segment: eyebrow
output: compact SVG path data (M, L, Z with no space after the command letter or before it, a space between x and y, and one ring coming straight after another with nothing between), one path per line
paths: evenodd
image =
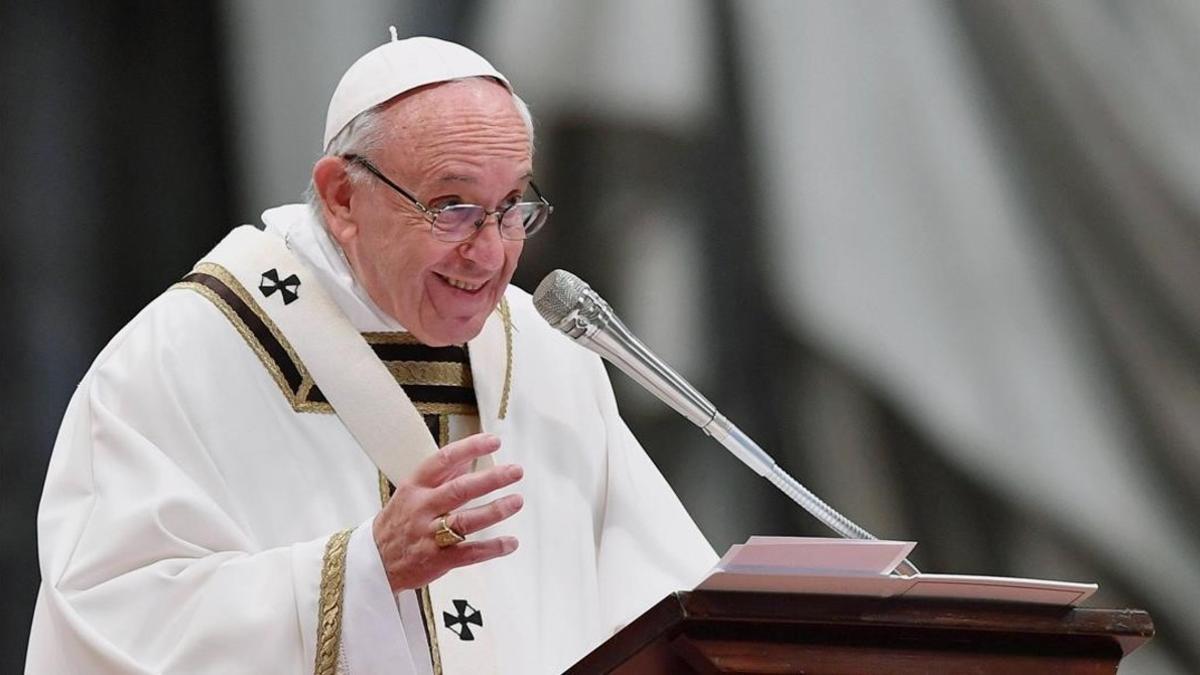
M437 182L441 183L449 183L458 182L472 184L478 182L475 177L466 175L449 173L439 176ZM532 171L530 171L521 176L519 180L528 182L532 180L534 175Z

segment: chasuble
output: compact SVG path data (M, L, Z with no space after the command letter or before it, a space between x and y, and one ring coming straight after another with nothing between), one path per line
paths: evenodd
M671 591L691 588L715 562L715 554L621 419L603 365L538 318L526 293L512 286L478 338L463 346L430 351L371 302L334 244L304 205L292 205L265 212L260 237L276 237L307 271L304 285L278 266L266 269L256 283L245 283L208 261L145 308L100 353L69 404L51 460L37 525L42 579L28 651L28 672L151 673L163 672L558 673ZM516 535L521 547L509 556L472 566L479 597L466 597L451 580L392 596L369 529L389 488L378 467L358 444L271 316L303 301L318 283L425 417L424 442L443 443L481 429L502 438L494 461L523 465L524 510L478 536Z

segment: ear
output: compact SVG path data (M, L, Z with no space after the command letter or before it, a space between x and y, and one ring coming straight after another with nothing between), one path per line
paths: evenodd
M312 176L314 187L321 198L324 219L330 233L343 247L357 235L358 225L353 216L351 201L354 191L354 185L347 173L347 162L339 157L326 156L318 160L314 166Z

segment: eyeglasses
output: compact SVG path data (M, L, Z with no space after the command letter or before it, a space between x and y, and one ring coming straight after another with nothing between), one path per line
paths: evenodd
M489 216L496 214L500 236L508 240L524 240L536 233L546 222L554 209L531 180L530 185L539 201L521 201L505 205L491 212L476 204L455 204L437 208L427 207L406 190L389 179L366 158L355 154L346 154L341 157L351 164L360 165L386 185L404 197L416 207L430 224L434 238L446 242L462 242L471 239L483 226Z

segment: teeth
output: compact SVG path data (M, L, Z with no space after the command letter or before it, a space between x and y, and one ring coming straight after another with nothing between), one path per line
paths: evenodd
M447 283L456 288L467 291L473 291L477 290L483 286L483 284L472 284L459 280L444 276L442 277Z

